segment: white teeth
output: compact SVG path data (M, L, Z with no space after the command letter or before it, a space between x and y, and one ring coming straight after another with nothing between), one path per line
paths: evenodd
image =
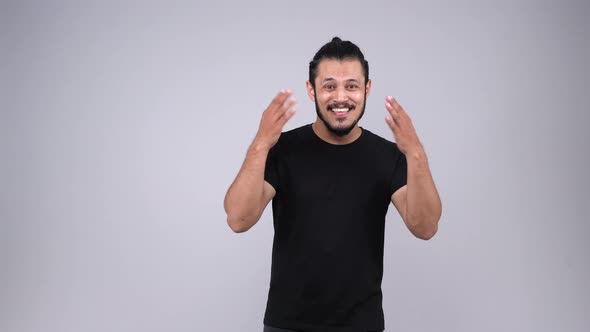
M344 112L348 112L350 110L347 108L335 108L331 110L334 112L340 113Z

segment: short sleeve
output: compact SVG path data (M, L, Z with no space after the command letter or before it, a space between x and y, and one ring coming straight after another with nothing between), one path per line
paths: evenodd
M395 163L391 182L390 187L390 195L392 195L399 189L407 184L407 161L405 155L400 151L396 149L398 153L398 157Z
M279 150L278 144L275 144L269 151L267 158L265 167L264 180L273 186L276 192L278 190L278 178L279 180L278 171L278 148Z

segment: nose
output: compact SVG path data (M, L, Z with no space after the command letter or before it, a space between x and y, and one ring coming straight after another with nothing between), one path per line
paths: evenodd
M335 101L338 102L342 102L347 101L347 97L345 88L343 87L338 87L335 92Z

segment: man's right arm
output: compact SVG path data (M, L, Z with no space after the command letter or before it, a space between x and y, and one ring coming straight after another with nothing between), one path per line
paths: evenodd
M268 149L262 144L257 144L255 141L248 150L247 155L241 168L236 178L230 187L226 195L224 202L224 207L227 214L227 221L229 226L234 232L239 233L244 232L251 228L260 218L265 208L275 195L275 191L273 187L264 180L265 165L268 154Z
M249 230L260 218L265 208L275 195L275 190L268 182L264 181L264 176L267 157L271 147L275 145L281 134L283 126L295 113L294 105L295 101L290 90L282 90L273 100L263 113L258 132L253 142L249 148L243 164L236 178L229 188L224 201L224 207L227 214L227 221L229 226L234 232L239 233Z

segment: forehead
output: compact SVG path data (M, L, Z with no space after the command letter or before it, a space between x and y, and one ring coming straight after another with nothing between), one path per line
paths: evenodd
M320 81L331 78L338 80L344 80L355 79L360 82L364 82L364 77L362 65L358 59L345 59L341 60L337 59L324 59L318 64L317 77L316 79Z

